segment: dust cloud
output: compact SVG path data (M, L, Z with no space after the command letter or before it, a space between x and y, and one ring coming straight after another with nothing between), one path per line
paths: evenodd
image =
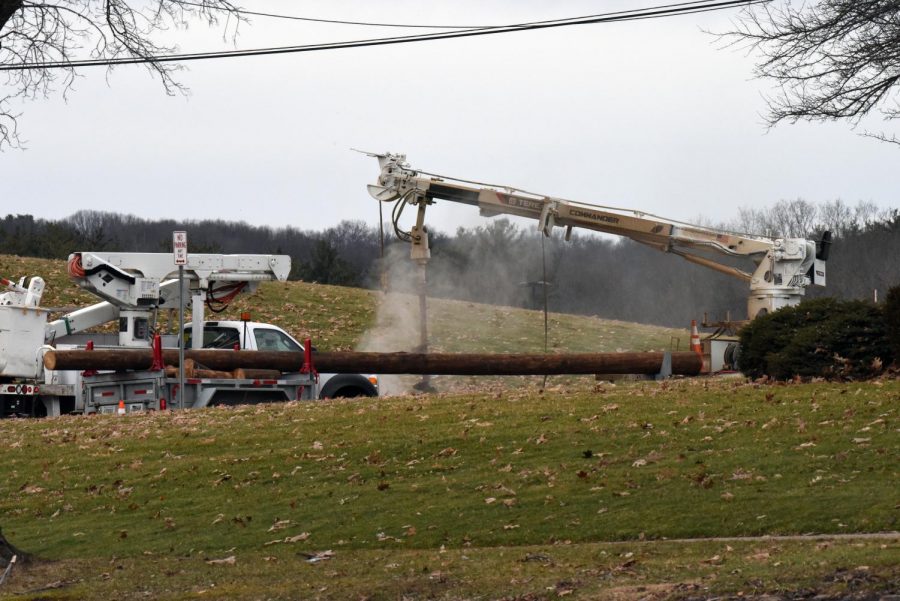
M378 292L378 305L374 324L362 337L355 350L373 352L418 352L420 340L419 324L420 320L418 290L421 275L419 266L409 258L409 246L405 244L392 244L386 248L383 283L388 292ZM448 321L452 320L451 309L457 301L434 302L435 297L474 296L476 291L463 289L469 287L490 291L492 303L497 306L513 306L522 302L522 287L512 280L522 271L525 259L519 258L507 262L491 274L490 283L481 277L474 283L465 279L459 272L459 267L438 254L427 264L428 297L427 306L429 350L443 352L451 350L455 352L485 352L473 346L474 342L466 343L466 336L457 336L450 332L439 332L435 326L439 324L446 330ZM384 396L415 394L413 386L421 381L421 375L379 375L380 394ZM430 385L439 391L450 391L475 385L471 377L442 376L430 378ZM502 329L502 322L490 321L483 323L473 322L459 323L450 327L456 328ZM485 385L489 382L482 377L478 381ZM450 335L453 341L443 339ZM484 263L483 256L477 263Z
M412 262L408 255L407 245L394 244L386 248L386 257L382 264L385 268L384 283L388 291L378 293L378 306L374 325L365 333L357 346L357 350L375 352L411 352L419 348L419 311L418 296L414 293L419 277L418 265ZM382 396L390 396L414 393L412 386L418 379L400 375L379 375L379 391ZM433 308L429 303L428 310Z

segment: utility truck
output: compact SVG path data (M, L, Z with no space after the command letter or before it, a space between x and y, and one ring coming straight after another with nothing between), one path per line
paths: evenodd
M297 365L297 372L261 378L217 377L188 377L184 384L161 364L162 346L177 347L186 337L192 349L201 349L210 336L193 337L188 334L209 324L221 333L227 326L238 329L237 343L241 349L255 350L267 336L276 336L293 350L304 347L278 327L252 322L204 322L204 308L220 311L240 293L256 291L260 281L285 280L290 270L289 256L192 254L183 270L183 284L173 277L178 272L169 253L112 253L80 252L70 255L67 266L70 277L82 287L105 300L48 322L48 311L39 305L46 283L39 277L32 277L26 288L24 277L18 282L0 279L7 291L0 295L0 415L58 415L62 413L97 413L154 409L203 407L208 405L315 399L323 396L356 396L377 394L376 386L369 378L354 374L320 377L315 372L310 349L306 366ZM147 349L156 341L160 358L150 370L121 372L100 369L83 371L43 369L43 355L52 349ZM185 336L154 337L158 310L179 307L179 295L190 300L193 321ZM112 322L118 322L118 333L89 333L85 331Z

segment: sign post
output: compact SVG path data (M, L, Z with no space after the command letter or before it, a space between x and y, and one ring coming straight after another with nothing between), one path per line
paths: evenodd
M184 408L184 351L184 298L183 294L184 290L184 267L187 262L188 253L187 238L187 233L184 231L173 231L173 247L174 263L178 266L179 274L179 372L178 404L175 407Z

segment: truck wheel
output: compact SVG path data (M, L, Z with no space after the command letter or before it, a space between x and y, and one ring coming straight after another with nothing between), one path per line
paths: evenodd
M376 395L369 394L365 391L360 388L356 387L346 387L340 389L333 394L330 398L348 398L365 397L374 396Z
M46 408L44 404L40 399L36 397L32 397L30 400L31 407L30 408L30 413L31 417L42 418L47 416L47 412Z
M374 397L378 396L377 389L367 379L360 375L340 374L330 379L321 391L319 395L320 399L335 398L345 398Z

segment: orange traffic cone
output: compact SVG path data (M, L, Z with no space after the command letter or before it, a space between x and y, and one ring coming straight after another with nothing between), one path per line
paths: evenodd
M702 354L702 348L697 325L696 320L691 320L690 349L698 354Z
M126 412L124 400L120 400L118 405L117 414L120 415L125 415Z

